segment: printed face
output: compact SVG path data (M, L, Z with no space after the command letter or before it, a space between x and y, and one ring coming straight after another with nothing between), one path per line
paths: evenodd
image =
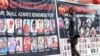
M52 48L57 48L58 46L57 36L55 35L53 36L51 36L51 42L52 40L51 47Z
M13 38L8 38L8 41L9 45L15 45L15 39Z
M24 44L30 44L30 37L24 37Z
M16 47L15 38L11 37L9 37L8 40L8 51L10 52L14 52Z
M31 41L31 49L32 51L37 50L37 38L33 37Z
M0 39L0 48L1 50L4 46L4 44L5 44L3 39Z
M49 32L50 30L50 21L47 19L45 19L44 22L44 30L45 32Z
M91 21L92 20L88 19L86 21L87 26L90 27L91 27Z
M35 20L31 20L31 32L36 32L37 31L37 27L36 23L37 25L37 20L33 19Z
M81 25L81 19L79 17L78 22L78 29Z
M0 19L0 28L4 28L5 24L5 20L4 19Z
M2 37L4 38L0 38L0 49L7 47L6 46L6 38Z
M44 44L44 38L42 37L38 37L38 47L39 49L43 49L44 47L45 42Z
M16 37L16 51L20 51L18 52L23 51L23 42L21 41L23 41L22 37Z
M53 19L51 19L50 22L51 31L55 32L55 20Z
M21 19L17 19L15 20L16 26L16 28L22 27L22 20Z
M6 32L10 33L14 33L14 20L12 19L7 19L7 27L8 31Z
M43 19L38 19L38 24L37 22L38 26L38 31L39 33L43 33Z
M50 36L45 36L45 48L50 48L51 41Z

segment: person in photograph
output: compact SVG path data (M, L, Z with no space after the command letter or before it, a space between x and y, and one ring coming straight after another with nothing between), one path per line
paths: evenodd
M91 26L87 24L85 20L82 20L81 24L82 25L80 26L85 28L86 24L89 26Z
M90 28L92 23L90 19L89 18L86 20L86 24L88 28L89 27Z
M43 21L44 20L40 19L38 21L38 31L39 33L43 33Z
M90 28L88 27L86 27L86 34L85 32L86 37L90 37Z
M22 23L21 19L16 19L15 21L16 25L15 23L16 27L16 29L15 30L17 34L21 34L22 32Z
M36 22L37 21L33 20L32 25L32 29L35 30L36 30Z
M7 48L6 39L4 38L0 38L0 54L6 54L7 52Z
M16 47L15 38L8 38L8 52L15 52Z
M84 38L86 33L86 31L84 27L81 27L79 31L80 32L80 36Z
M31 49L32 51L36 51L37 49L37 42L36 38L35 38L31 40Z
M45 39L45 48L50 48L51 40L50 41L50 36L46 36Z
M7 19L8 23L7 24L8 28L7 26L7 32L10 33L14 33L14 23L13 19Z
M6 24L5 19L0 19L0 35L3 34L7 33L6 32Z
M95 36L100 36L100 34L99 27L96 28L97 35Z
M45 45L44 41L44 38L42 37L38 37L38 48L40 49L44 49L44 43Z
M57 42L55 37L52 37L51 49L52 48L57 48L58 46L58 42Z
M37 31L36 27L37 29L36 24L36 20L32 20L34 21L31 21L31 31L32 33L36 33Z
M51 21L50 24L51 22L50 26L51 24L51 31L55 32L55 20L53 19L49 20Z
M30 37L24 37L24 51L30 51L31 46L30 43Z
M24 34L29 34L29 28L28 21L26 20L24 20L23 31L24 29Z
M81 20L82 19L78 18L78 31L81 26Z
M96 33L97 35L96 30L94 27L93 28L92 26L90 33L91 38L92 37L96 37Z
M7 0L0 0L0 10L6 10L9 6L9 1Z
M50 24L49 20L45 19L44 22L44 31L46 32L50 32Z
M66 18L64 20L64 28L67 29L69 28L70 22L69 24L69 20L70 19Z
M22 41L21 43L22 39L17 39L16 42L16 51L18 52L22 52L23 50Z

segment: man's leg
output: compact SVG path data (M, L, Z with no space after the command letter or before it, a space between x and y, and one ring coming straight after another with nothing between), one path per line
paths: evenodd
M71 44L71 48L72 56L75 56L75 53L74 48L75 48L72 42Z
M80 55L76 48L75 49L75 53L77 56L81 56Z

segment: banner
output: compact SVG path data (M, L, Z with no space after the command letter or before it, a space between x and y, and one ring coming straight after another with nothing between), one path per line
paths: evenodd
M100 4L100 0L79 0L80 3L87 4Z
M56 19L56 15L55 0L0 0L0 5L1 3L0 8L0 55L13 56L42 56L55 54L59 54L59 46L58 35L58 31Z
M100 37L100 29L99 31L100 27L100 10L99 6L95 5L84 5L72 3L61 1L57 1L57 6L58 16L57 20L58 18L58 22L60 37L60 50L61 56L67 56L65 55L71 56L71 48L70 43L67 42L69 37L69 29L68 29L70 24L69 21L70 23L69 18L72 17L68 14L69 8L73 7L74 9L75 7L75 12L76 12L74 16L78 19L77 21L79 22L76 22L78 26L78 31L80 36L80 40L79 38L77 48L81 56L90 55L90 56L95 53L96 54L97 54L100 52L96 50L99 50L99 47L97 47L98 43L97 45L98 41L96 40L100 38L97 37ZM94 41L94 42L92 41L93 39ZM65 43L67 44L62 44ZM63 48L66 47L65 49ZM89 48L88 46L89 44ZM94 46L95 45L97 46ZM66 49L67 48L69 49Z

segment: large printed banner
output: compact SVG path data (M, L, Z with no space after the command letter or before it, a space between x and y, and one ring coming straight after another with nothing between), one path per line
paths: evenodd
M68 44L67 40L69 37L69 29L68 29L70 24L69 21L70 15L68 14L69 8L74 7L76 12L76 14L74 15L78 20L78 30L81 38L78 40L78 43L77 48L81 56L90 55L99 53L99 51L98 51L100 47L99 46L97 47L98 40L96 40L100 38L98 38L100 35L100 29L99 31L100 27L100 8L97 6L90 5L92 6L87 5L83 5L72 3L67 2L57 1L57 6L58 16L57 20L58 18L58 22L60 37L60 50L61 56L71 56L71 50L70 46L71 47L69 43Z
M58 8L57 7L58 11L58 18L59 24L58 22L60 34L60 38L68 38L68 35L69 31L68 33L69 29L68 31L69 25L69 21L70 15L68 14L68 10L70 7L74 7L76 12L75 16L78 20L78 30L80 34L81 37L96 37L100 36L100 30L99 32L100 27L99 23L100 19L100 15L99 11L100 11L97 6L97 10L96 8L92 8L93 6L82 5L69 3L67 2L63 2L59 1L61 2L57 2L57 6Z
M55 54L59 54L59 45L58 36L56 15L55 0L0 0L0 56L6 55L7 56L43 56Z

